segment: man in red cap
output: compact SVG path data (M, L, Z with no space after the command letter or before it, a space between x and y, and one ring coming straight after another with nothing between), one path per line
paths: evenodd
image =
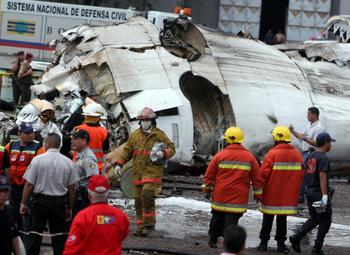
M122 248L122 241L128 236L129 220L126 214L118 208L108 205L108 199L109 187L108 180L105 176L99 175L90 177L89 181L88 190L91 205L77 214L73 221L63 255L78 254L120 255Z

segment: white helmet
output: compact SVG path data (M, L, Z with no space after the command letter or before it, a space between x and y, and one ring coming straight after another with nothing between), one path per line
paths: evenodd
M18 114L16 122L22 123L25 122L31 123L36 121L39 117L39 112L37 108L33 104L29 103L25 105Z
M82 115L86 116L99 117L104 120L108 119L107 118L107 112L103 106L97 103L87 104L83 109L83 111Z
M55 111L53 104L46 100L42 100L42 105L41 112L43 112L47 110L50 110Z
M43 105L43 104L42 100L38 99L39 98L36 98L32 99L29 103L35 106L36 107L38 112L41 112Z

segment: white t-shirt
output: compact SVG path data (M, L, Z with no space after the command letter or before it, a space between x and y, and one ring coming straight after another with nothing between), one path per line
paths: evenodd
M312 123L311 122L309 126L306 127L305 133L304 131L305 138L315 140L316 142L316 137L317 137L319 133L324 132L324 128L320 121L318 119L316 122ZM315 146L312 146L308 143L307 142L302 140L301 148L303 152L305 151L309 151L311 147L312 148Z

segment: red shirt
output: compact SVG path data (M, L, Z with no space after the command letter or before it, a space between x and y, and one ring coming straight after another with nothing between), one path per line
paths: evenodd
M121 210L106 203L96 203L81 211L77 214L73 221L65 247L64 255L76 254L83 255L121 255L122 241L128 236L129 220L126 214Z

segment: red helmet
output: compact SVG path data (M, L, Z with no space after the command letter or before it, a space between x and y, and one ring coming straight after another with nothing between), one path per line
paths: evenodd
M148 107L146 107L144 108L138 113L137 118L139 120L152 119L156 118L156 115L154 111L152 111L154 110Z

